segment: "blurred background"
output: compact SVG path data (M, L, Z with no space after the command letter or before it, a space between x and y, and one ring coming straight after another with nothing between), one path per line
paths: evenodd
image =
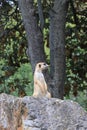
M5 93L21 97L28 95L28 96L32 95L33 89L33 76L31 66L29 60L29 56L28 58L26 54L27 44L26 33L23 25L22 18L21 14L18 7L18 2L15 0L0 0L0 93ZM77 1L70 0L67 17L66 24L66 74L65 91L64 95L65 99L71 99L78 102L82 106L87 110L87 4L86 0L75 0ZM49 53L50 52L49 47L49 17L48 13L50 8L50 2L52 5L52 1L48 0L48 1L43 0L43 9L45 20L45 24L43 34L44 32L44 45L47 61L49 63L50 56ZM35 4L37 15L38 18L37 4L36 0L35 0Z

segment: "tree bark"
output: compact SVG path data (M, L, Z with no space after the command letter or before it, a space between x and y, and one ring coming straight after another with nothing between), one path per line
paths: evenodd
M38 6L38 10L40 23L41 30L43 31L44 25L44 19L42 6L41 0L37 0Z
M50 12L50 48L50 64L51 64L50 68L50 72L51 78L49 78L49 76L46 72L46 79L48 79L50 79L50 83L49 84L49 80L48 81L49 86L53 94L53 97L59 98L63 99L64 83L65 79L65 37L65 25L67 9L67 0L55 0L54 2L54 6ZM22 15L24 23L27 36L28 42L28 52L30 60L33 70L34 71L35 66L37 62L45 61L45 56L43 40L43 35L42 35L40 27L38 25L37 18L35 14L34 4L33 0L18 0Z
M35 14L34 4L33 0L18 0L20 9L22 14L23 19L26 32L27 36L28 44L28 49L27 51L29 56L33 71L34 71L34 70L36 63L43 61L45 61L45 55L44 50L43 37L40 27L38 25L37 18Z
M53 97L59 98L63 99L64 91L65 75L65 28L66 16L68 5L67 1L65 0L55 0L54 5L50 12L50 35L49 39L50 43L50 65L51 63L50 73L52 82L51 85L53 93Z

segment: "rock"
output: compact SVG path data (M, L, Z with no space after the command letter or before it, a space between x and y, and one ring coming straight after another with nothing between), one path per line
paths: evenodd
M87 113L78 103L68 100L63 100L52 98L51 99L45 98L36 98L27 96L23 98L19 98L9 95L5 94L1 94L0 97L0 130L87 130Z

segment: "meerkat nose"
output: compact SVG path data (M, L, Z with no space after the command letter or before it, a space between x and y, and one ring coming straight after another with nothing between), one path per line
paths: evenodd
M51 65L46 64L46 68L47 68Z
M50 65L47 65L48 68Z
M48 66L51 66L47 64L45 64Z

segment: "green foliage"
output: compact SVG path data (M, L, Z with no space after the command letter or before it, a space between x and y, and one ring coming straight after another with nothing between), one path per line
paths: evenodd
M22 21L21 14L20 14L17 1L13 0L10 1L13 1L9 3L9 2L5 0L1 0L0 3L0 93L4 92L10 94L18 96L32 95L33 89L33 80L32 71L31 67L29 63L29 59L27 58L26 53L27 43L25 30ZM67 16L66 29L66 75L65 94L65 98L74 100L78 102L86 109L87 109L87 38L86 33L87 29L86 28L87 20L86 15L87 17L86 5L87 7L87 2L81 1L76 0L73 4L75 9L73 12L72 7L70 3ZM43 33L44 37L44 45L47 61L49 62L50 57L49 52L50 54L49 43L49 15L48 13L50 9L53 5L53 1L47 1L45 0L42 2L43 6L43 10L44 14L45 22ZM37 1L35 1L36 14L38 18L39 19L37 11Z
M87 3L79 2L81 1L77 1L73 3L75 8L76 12L74 10L74 13L77 13L73 15L71 10L71 6L69 7L69 11L67 16L66 31L67 36L66 39L66 79L65 92L66 98L74 100L78 102L86 109L87 109L87 46L86 31L85 27L86 23L86 18L85 3L87 6ZM73 16L75 16L76 15L76 21ZM70 16L72 15L72 17Z
M87 109L87 91L85 90L83 91L78 91L78 96L75 97L73 94L73 91L70 91L69 96L64 97L64 99L70 99L77 102L84 108L85 108L86 111Z
M32 95L33 89L32 74L31 68L30 64L24 63L26 64L22 64L13 75L9 76L5 77L7 76L4 76L4 71L2 71L3 77L4 77L3 82L4 80L3 84L0 84L0 93L3 92L17 96L19 96Z

